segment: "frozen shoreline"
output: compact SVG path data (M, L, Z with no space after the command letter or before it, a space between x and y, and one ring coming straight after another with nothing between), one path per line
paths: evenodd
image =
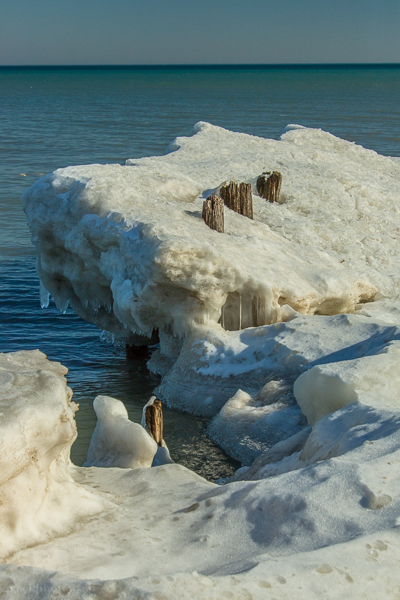
M190 412L214 417L210 429L213 439L245 465L226 486L215 486L177 465L132 470L65 467L55 471L57 478L75 484L79 506L89 492L92 514L75 523L73 514L65 517L74 531L61 538L63 522L45 544L33 536L31 544L10 540L21 547L9 560L24 568L2 567L0 582L9 579L23 590L42 577L51 593L67 588L66 597L131 598L141 590L150 598L220 597L229 592L233 598L298 597L320 597L328 586L332 598L354 597L354 584L366 597L391 596L400 584L392 566L398 561L399 470L399 401L400 305L399 298L400 164L318 130L290 127L278 141L265 140L200 123L193 138L176 139L165 156L128 161L128 165L71 167L41 178L23 197L38 256L38 271L44 286L63 310L69 302L80 316L132 343L143 343L157 328L161 346L148 365L164 377L157 393L171 405ZM198 217L203 198L228 178L253 183L265 168L283 171L283 203L273 206L254 195L255 221L226 210L226 234L210 231ZM230 331L218 322L228 304L230 312ZM266 435L276 444L271 450L264 445ZM30 570L28 565L48 570L48 575ZM108 579L108 583L89 583L90 578ZM254 316L254 298L263 309ZM32 361L30 378L37 377Z
M269 140L225 130L200 122L191 138L179 138L169 145L165 156L128 160L126 165L93 165L61 169L39 180L22 197L37 251L38 271L43 283L43 304L49 290L61 311L70 303L78 315L130 343L147 344L156 329L161 344L147 365L163 378L155 393L171 407L215 419L210 428L211 437L235 458L248 465L269 446L302 429L306 424L291 392L294 380L303 372L320 363L358 358L397 337L399 314L400 253L397 240L399 228L400 163L319 130L288 126L279 140ZM264 169L279 169L283 174L282 202L270 204L253 192L254 222L225 208L225 234L210 230L201 219L202 200L228 178L254 183ZM239 388L246 393L231 402ZM353 313L342 318L339 313Z
M172 598L218 598L229 592L236 598L264 598L267 589L277 597L318 597L329 585L332 598L354 597L354 587L367 598L373 598L382 585L390 598L400 583L395 566L400 557L398 548L400 497L400 417L398 409L372 406L370 397L359 390L359 399L319 419L295 449L288 439L260 457L250 469L238 471L236 482L218 487L175 463L153 468L75 467L69 461L69 450L75 436L74 410L62 367L46 361L40 351L0 355L1 396L0 406L3 417L2 474L5 466L13 467L0 486L2 505L0 551L4 564L0 566L0 588L6 598L53 598L59 594L68 598L129 598L133 597ZM18 412L20 429L28 444L16 444L14 421L6 416ZM141 436L132 435L131 446L134 452L148 452L146 443L141 450ZM395 343L390 346L394 351L391 368L397 368L399 347ZM400 382L394 381L392 390L386 386L387 398L391 399ZM381 390L387 373L381 373L375 382ZM378 368L382 354L370 357ZM322 410L325 401L321 397L318 405ZM364 365L351 365L353 372Z

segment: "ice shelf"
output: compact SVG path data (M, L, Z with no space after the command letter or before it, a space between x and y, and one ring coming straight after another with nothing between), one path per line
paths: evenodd
M294 311L304 314L333 314L351 312L380 293L391 294L396 289L399 258L396 252L399 218L397 204L400 166L392 160L318 130L292 127L277 141L227 131L205 123L199 123L192 138L179 138L169 147L166 155L127 161L126 165L93 165L60 169L42 178L23 195L23 202L37 251L37 266L44 290L48 290L62 311L70 304L79 315L115 335L135 341L135 336L151 337L155 328L176 336L187 335L197 323L233 330L287 320ZM210 230L201 219L202 201L226 180L247 181L253 185L254 221L225 208L225 234ZM271 204L257 196L255 188L257 176L268 167L283 173L282 202Z

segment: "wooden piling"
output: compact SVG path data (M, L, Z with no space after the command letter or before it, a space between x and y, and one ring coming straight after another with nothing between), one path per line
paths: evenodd
M253 213L252 192L252 188L251 184L247 183L240 183L239 187L240 203L240 214L249 218L253 220Z
M257 189L259 196L260 196L266 199L271 203L275 202L279 202L280 198L280 194L282 182L282 177L281 173L277 171L271 172L265 172L257 178Z
M224 204L223 200L218 195L213 194L204 201L203 206L203 211L202 216L206 224L212 229L219 232L224 233Z
M253 219L252 188L251 184L243 182L239 184L232 181L220 187L220 194L226 206L238 213L251 219Z
M240 214L240 206L239 187L236 182L232 181L220 187L220 195L223 200L225 205L230 209Z
M162 446L163 436L163 425L162 404L159 399L155 399L151 405L147 406L145 416L146 426L146 430L152 435L153 439L157 442L158 446Z

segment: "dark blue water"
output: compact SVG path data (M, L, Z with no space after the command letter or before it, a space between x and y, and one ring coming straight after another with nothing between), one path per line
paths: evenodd
M68 380L82 409L77 414L79 437L73 448L73 458L79 463L84 460L94 421L91 405L95 396L101 392L124 400L132 417L139 421L141 409L159 380L147 371L144 358L127 362L124 349L111 346L100 340L98 330L77 317L70 311L61 316L52 304L45 310L40 310L34 253L20 201L21 193L42 174L66 165L114 162L124 163L125 159L162 153L169 142L178 135L191 135L193 124L201 120L234 130L275 139L289 122L327 130L336 135L387 155L400 156L400 69L395 67L354 68L195 68L132 69L0 69L0 329L0 352L37 348L69 367ZM165 436L174 458L210 478L229 474L234 468L231 462L207 440L204 431L205 421L166 410Z

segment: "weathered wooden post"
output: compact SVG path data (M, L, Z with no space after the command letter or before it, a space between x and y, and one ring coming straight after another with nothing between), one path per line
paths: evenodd
M146 407L145 417L146 429L151 435L156 442L157 442L158 446L162 446L163 436L163 425L162 404L159 399L154 399L154 401Z
M232 181L220 187L220 195L224 202L227 207L235 212L240 213L240 203L238 183Z
M247 183L239 183L240 209L240 214L249 218L253 220L253 213L252 192L252 188L251 184Z
M280 194L282 182L282 177L281 173L277 171L271 172L265 172L257 178L257 189L259 196L260 196L266 199L271 203L275 202L279 202L280 198Z
M202 216L206 224L212 229L218 232L224 233L224 204L223 200L218 195L213 194L204 201L203 205L203 209Z
M251 219L253 219L252 190L251 184L245 183L237 183L232 181L220 187L220 194L226 206L238 213Z

